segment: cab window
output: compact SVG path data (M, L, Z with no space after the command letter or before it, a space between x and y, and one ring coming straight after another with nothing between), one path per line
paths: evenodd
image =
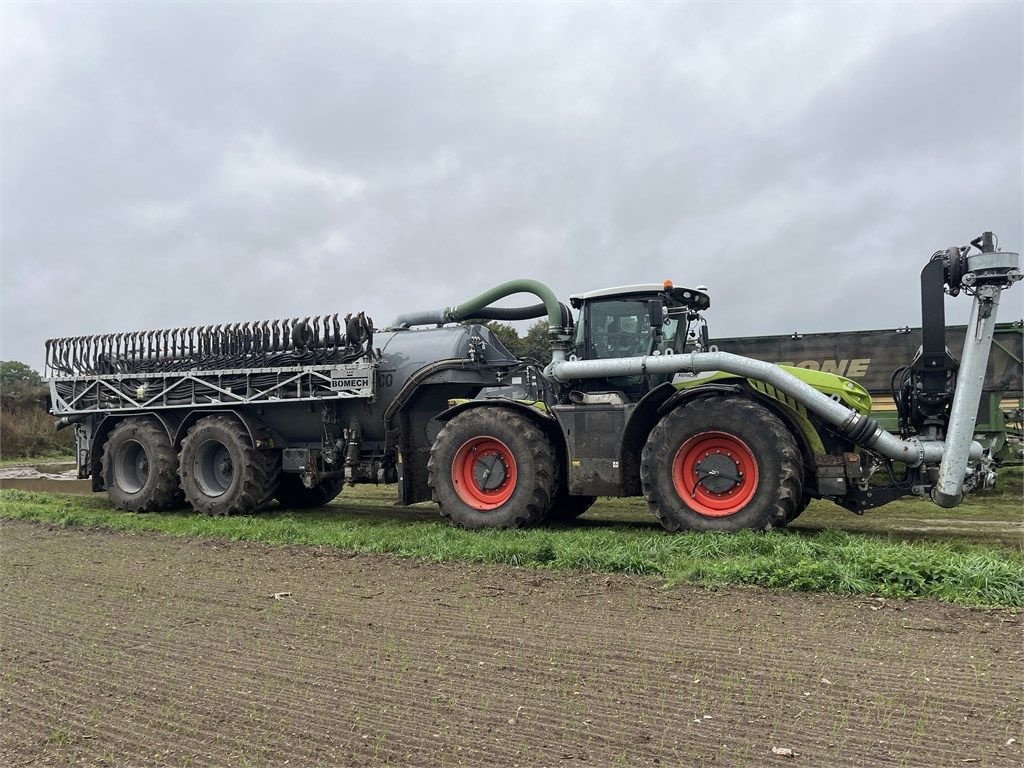
M589 334L588 347L584 356L590 359L601 359L640 356L648 353L652 336L646 301L616 299L612 300L594 302L590 304L588 326Z

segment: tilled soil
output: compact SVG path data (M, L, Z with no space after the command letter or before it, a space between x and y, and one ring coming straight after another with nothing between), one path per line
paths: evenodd
M288 548L67 529L3 521L0 596L0 712L0 764L339 766L399 765L592 766L630 765L1011 766L1022 764L1023 656L1020 614L966 610L932 602L903 603L755 590L665 589L649 578L420 562L302 547Z

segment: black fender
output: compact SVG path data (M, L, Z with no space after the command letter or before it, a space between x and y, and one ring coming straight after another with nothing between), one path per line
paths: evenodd
M500 407L510 409L527 416L542 430L552 443L556 451L559 463L565 463L567 452L564 436L558 422L553 414L547 410L542 410L534 406L534 402L527 402L504 398L489 398L480 400L471 400L449 408L436 416L437 421L444 423L460 413L475 409L491 407Z
M561 435L556 419L549 411L539 409L531 402L526 402L505 398L490 398L479 400L471 400L455 405L442 412L435 417L439 422L446 422L455 416L469 410L485 407L498 407L509 408L525 414L546 432L552 432Z
M202 410L190 410L183 420L181 421L171 439L176 449L180 449L182 441L192 427L203 417L213 415L230 415L236 418L246 429L252 447L261 450L268 450L277 447L277 443L271 430L256 417L244 411L235 409L206 409Z
M105 490L105 486L102 476L102 459L103 449L110 433L118 424L126 419L143 417L152 418L161 424L170 439L174 442L176 433L181 422L181 417L172 411L140 411L142 412L118 413L108 415L101 420L92 436L90 462L90 474L93 492L99 492Z

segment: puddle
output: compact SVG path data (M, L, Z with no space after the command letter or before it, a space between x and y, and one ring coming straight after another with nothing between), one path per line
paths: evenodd
M61 464L26 465L0 468L0 480L20 479L77 480L77 469L74 463L63 463Z
M0 489L8 489L54 493L86 494L91 493L91 480L78 480L76 464L69 462L60 462L42 464L0 467Z
M73 462L59 462L57 463L50 463L31 465L27 467L36 471L41 474L65 473L69 470L76 471L76 464Z

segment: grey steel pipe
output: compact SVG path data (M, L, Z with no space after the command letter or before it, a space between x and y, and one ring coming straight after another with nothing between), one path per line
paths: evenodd
M561 382L592 378L719 371L731 373L765 382L790 396L833 425L860 445L873 449L890 459L915 467L923 463L932 464L940 462L943 455L943 443L938 441L903 440L885 431L869 416L865 416L820 392L791 374L772 364L725 352L696 352L687 354L661 355L603 360L553 360L544 373ZM967 446L971 460L980 459L983 449L976 441Z
M994 330L1001 290L995 287L978 288L979 295L973 303L956 382L956 387L945 442L945 452L941 459L938 479L931 496L937 505L948 508L957 506L963 498L964 468L967 464L968 451L972 443Z

